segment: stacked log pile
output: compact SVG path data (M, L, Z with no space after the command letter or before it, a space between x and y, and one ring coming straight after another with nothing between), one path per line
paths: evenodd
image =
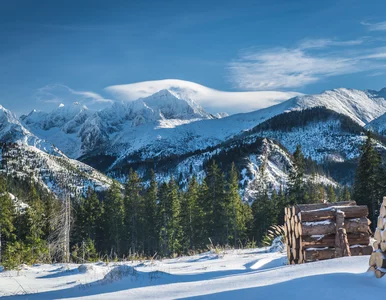
M379 215L377 223L377 227L374 234L374 238L375 240L373 244L374 252L371 254L369 262L370 267L369 270L374 272L377 278L383 277L386 273L386 197L384 197L382 203L380 207Z
M358 206L355 201L345 201L347 202L327 203L297 205L285 208L285 222L284 229L286 233L287 255L289 264L297 264L345 256L370 255L373 247L369 246L370 240L370 233L367 206Z

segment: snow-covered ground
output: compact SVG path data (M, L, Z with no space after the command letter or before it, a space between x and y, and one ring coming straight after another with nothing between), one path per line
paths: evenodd
M103 263L87 264L85 270L79 271L76 264L66 264L43 265L23 268L19 271L0 272L0 295L7 299L76 299L80 298L89 299L180 299L184 298L199 299L301 299L309 300L328 299L364 299L370 296L374 299L384 297L386 289L386 279L375 279L374 273L366 273L369 256L349 257L299 265L286 266L286 256L281 253L267 253L265 249L249 249L247 250L235 250L219 255L210 252L199 255L151 262L149 261L111 264L107 265Z

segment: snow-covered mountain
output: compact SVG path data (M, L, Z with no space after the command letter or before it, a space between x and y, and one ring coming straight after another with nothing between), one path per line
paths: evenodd
M372 131L384 136L386 136L386 113L376 119L372 121L365 126L365 128Z
M202 166L207 159L231 142L237 140L247 144L253 144L257 138L267 138L278 141L292 153L297 144L301 144L306 155L320 163L327 161L338 163L350 161L359 155L359 146L364 141L363 126L386 113L385 90L378 91L363 91L343 88L324 92L316 95L301 95L270 107L247 113L242 113L229 116L210 114L189 97L183 99L183 94L168 90L160 90L152 95L129 102L116 102L100 111L91 111L78 103L67 107L62 105L50 113L33 111L28 115L22 116L20 123L11 113L5 114L10 127L23 137L26 144L32 144L45 151L41 143L53 144L69 157L78 159L100 170L118 178L131 167L136 169L147 168L155 168L164 177L173 174L177 176L182 173L183 178L189 177L185 170L191 169L190 165L202 167L196 170L197 175L203 170ZM279 185L275 178L285 178L287 171L277 172L281 167L272 167L270 176L272 185ZM289 128L274 128L273 124L291 124L297 112L306 112ZM246 170L255 168L240 164ZM243 161L258 159L243 157ZM245 185L254 181L251 176ZM5 126L3 132L9 131ZM161 166L167 166L165 171Z
M386 102L383 91L363 91L343 88L328 91L315 95L298 96L276 105L252 112L233 115L219 119L205 111L191 99L183 99L182 96L168 90L161 90L150 96L130 102L117 102L101 111L91 113L84 110L79 111L82 117L75 116L79 122L68 121L67 117L59 118L58 125L45 130L41 124L52 124L47 121L34 120L31 116L24 117L22 121L25 126L38 136L53 143L67 155L73 158L81 157L85 161L99 167L95 162L96 156L103 165L105 171L126 162L141 161L175 155L179 156L191 152L216 146L258 125L275 116L292 111L299 111L315 107L323 107L350 118L361 126L363 126L386 112ZM44 120L54 120L58 109L51 114L45 115ZM66 130L67 123L62 120L76 124L80 126L69 126L72 130ZM109 157L107 165L102 157Z
M50 143L38 137L32 133L21 124L14 114L0 105L0 172L8 176L21 179L33 180L54 193L58 194L63 190L63 185L74 195L78 195L86 191L89 186L93 187L97 190L105 190L111 183L111 179L92 168L78 161L72 160L68 158L57 148ZM33 112L30 116L30 120L38 120L35 125L41 125L41 128L51 128L56 124L61 124L65 129L76 117L64 119L63 116L70 115L74 116L74 109L66 110L66 114L57 111L48 119L45 113ZM42 119L48 121L44 123L39 123Z
M29 114L21 117L23 125L40 137L59 147L67 156L74 158L105 148L117 149L116 144L135 143L135 138L131 135L127 139L119 133L130 131L137 132L136 127L145 127L147 131L156 128L173 128L179 125L206 119L216 119L217 117L208 113L200 106L193 101L181 99L168 90L161 90L153 95L130 102L115 102L110 106L100 111L89 111L85 106L75 103L68 107L63 105L49 113L33 111Z

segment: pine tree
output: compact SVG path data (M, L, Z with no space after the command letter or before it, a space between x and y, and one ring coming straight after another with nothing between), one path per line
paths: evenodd
M119 257L122 253L121 245L124 237L123 231L124 213L124 208L122 195L120 190L120 186L118 182L114 181L110 187L107 192L106 196L104 200L104 213L103 217L104 225L104 231L106 235L105 242L107 246L112 248L107 248L106 250L110 251L111 256L115 252Z
M13 203L6 189L5 181L3 177L0 177L0 263L7 264L4 260L3 254L7 251L8 244L15 238L13 233L15 229L13 222L15 212Z
M289 175L289 183L288 181L289 190L290 204L301 203L305 203L305 190L304 183L305 161L304 156L301 149L301 145L297 145L296 149L293 155L293 159L294 167L291 171Z
M284 224L284 214L285 206L286 208L289 204L288 205L288 200L282 187L281 185L278 193L277 196L277 204L278 214L277 218L279 226ZM276 192L275 189L274 192Z
M229 231L230 231L228 214L229 202L229 198L226 197L225 190L225 184L224 175L214 160L210 166L209 166L205 180L208 189L205 198L207 202L206 208L204 208L206 217L205 223L209 236L214 244L224 245L227 243Z
M348 187L346 186L344 186L343 189L340 190L339 197L339 201L350 201L351 199L350 191Z
M159 251L161 255L169 255L169 243L168 226L168 222L169 216L168 214L170 211L168 203L168 183L162 183L159 190L158 195L159 202L157 206L157 223L158 239Z
M267 190L265 190L260 192L257 196L252 205L253 223L253 238L257 241L261 241L261 240L268 229L271 225L277 225L277 204L278 198L270 199Z
M151 170L151 175L150 184L148 188L144 197L144 210L145 214L144 227L143 231L144 233L144 238L145 242L144 247L146 253L150 255L154 255L157 250L157 245L158 237L156 225L157 221L157 198L158 186L155 178L155 174L153 170Z
M48 250L46 241L44 239L44 229L45 225L44 216L45 213L43 204L40 198L37 194L36 190L33 185L31 185L29 205L26 212L28 233L26 237L26 246L28 247L30 256L25 262L30 263L44 262L45 256L48 255Z
M184 238L182 243L185 253L187 250L194 249L196 245L197 235L197 228L199 227L198 220L199 210L198 206L199 190L199 185L195 177L192 177L188 184L187 190L184 194L181 201L181 222L183 234Z
M85 198L81 198L78 203L75 204L75 222L73 236L72 240L76 243L83 243L88 239L95 243L97 242L98 234L102 228L101 228L103 209L102 203L100 202L96 193L89 187Z
M373 230L377 223L378 209L382 198L383 188L382 184L383 180L383 173L380 154L373 146L373 140L370 132L368 132L366 141L362 147L362 153L356 170L353 194L353 199L359 204L369 206L369 213L373 228Z
M332 185L330 185L328 189L327 194L328 201L332 203L335 202L336 202L336 195L334 189Z
M143 250L143 234L142 230L144 225L143 217L144 219L144 208L143 197L141 196L141 192L143 188L141 181L137 173L130 170L127 183L126 182L125 191L124 205L125 211L125 225L126 229L127 239L129 242L130 252L134 254Z
M159 193L159 201L157 214L159 238L159 246L161 254L168 256L180 252L182 249L181 243L184 238L181 223L181 208L179 198L177 185L172 178L169 183L163 183L160 188Z
M229 241L236 247L239 240L245 237L246 227L246 221L245 216L243 213L243 206L241 198L239 192L239 186L238 173L234 163L232 163L229 175L227 194L229 206L228 210L230 231L229 236Z
M176 254L181 252L182 248L181 243L183 239L183 233L181 223L181 208L178 189L177 183L172 178L169 184L169 188L168 195L170 203L170 220L168 226L168 230L170 238L169 239L170 243L169 246L169 250L171 254Z

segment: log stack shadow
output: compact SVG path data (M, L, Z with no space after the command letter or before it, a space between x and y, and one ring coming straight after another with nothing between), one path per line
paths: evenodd
M370 255L374 249L370 245L370 222L368 218L368 210L367 206L358 206L355 201L347 201L343 202L310 204L303 204L285 208L285 222L284 229L286 233L287 255L289 264L298 264L346 256Z

